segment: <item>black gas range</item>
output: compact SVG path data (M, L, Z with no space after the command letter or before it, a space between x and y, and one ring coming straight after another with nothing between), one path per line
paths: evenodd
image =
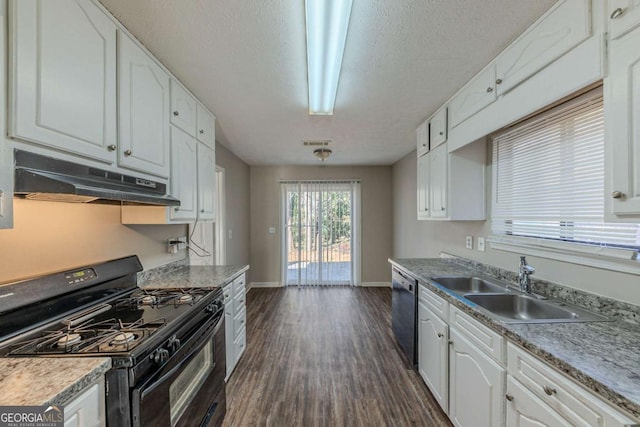
M105 374L107 426L177 426L220 425L226 410L224 382L225 368L224 303L221 289L186 288L182 289L141 289L137 287L137 273L143 269L136 255L107 262L28 280L0 287L0 357L111 357L112 369Z

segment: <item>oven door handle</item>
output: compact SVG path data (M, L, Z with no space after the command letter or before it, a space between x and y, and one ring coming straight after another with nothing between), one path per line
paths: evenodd
M220 317L213 328L207 325L202 326L187 342L182 348L187 348L194 340L202 342L189 351L186 356L182 356L180 361L166 373L162 373L153 376L139 387L140 393L140 401L144 400L146 396L164 383L168 379L172 377L178 371L188 364L216 333L220 328L223 322L224 316L220 316ZM175 353L170 360L176 357L177 353ZM205 331L210 328L210 331L203 332L203 328ZM215 361L212 367L212 370L215 366ZM201 339L206 336L207 339Z

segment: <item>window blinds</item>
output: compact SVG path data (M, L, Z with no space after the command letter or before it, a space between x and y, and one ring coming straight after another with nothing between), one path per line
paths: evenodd
M492 232L496 234L531 237L615 247L628 247L636 249L640 246L640 228L637 224L604 223L604 121L602 93L600 89L588 93L502 132L493 138Z

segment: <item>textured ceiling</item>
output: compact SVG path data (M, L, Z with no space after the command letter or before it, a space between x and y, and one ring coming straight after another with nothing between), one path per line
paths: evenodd
M250 164L318 164L309 147L302 147L302 140L333 140L333 154L327 162L334 165L392 164L415 147L415 128L556 1L546 0L354 0L334 116L309 116L307 102L304 0L99 0L217 116L216 139Z

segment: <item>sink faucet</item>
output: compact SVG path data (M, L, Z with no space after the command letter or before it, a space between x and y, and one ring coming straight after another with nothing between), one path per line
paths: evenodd
M535 273L535 268L527 264L525 256L521 256L520 261L518 279L520 289L522 292L531 293L531 282L529 276Z

